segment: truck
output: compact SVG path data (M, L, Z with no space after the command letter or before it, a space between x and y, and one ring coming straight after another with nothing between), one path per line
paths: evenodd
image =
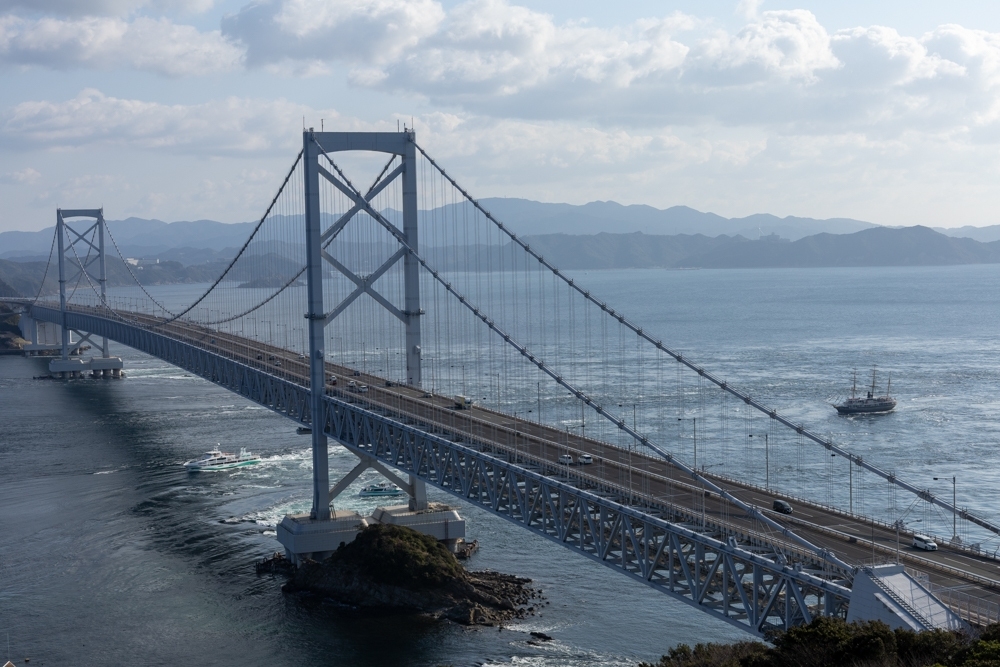
M473 399L462 395L456 395L454 398L455 409L460 410L466 409L470 409L473 405Z

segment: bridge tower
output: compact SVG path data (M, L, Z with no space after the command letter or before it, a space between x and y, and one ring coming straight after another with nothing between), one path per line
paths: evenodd
M49 371L62 377L76 377L90 370L93 376L120 377L123 364L120 358L110 356L108 337L103 337L99 346L89 334L70 329L67 317L67 287L70 282L76 284L80 281L97 282L99 286L101 308L106 307L107 281L107 269L105 247L105 235L106 231L103 209L56 209L56 230L61 320L61 356L50 363ZM80 337L77 349L86 341L101 349L101 356L86 360L76 355L71 356L71 331ZM77 228L67 222L67 218L79 218L94 219L93 224ZM98 264L96 273L92 266ZM71 276L67 269L75 271Z
M294 561L308 553L313 559L323 558L344 541L351 541L364 520L352 512L330 512L331 501L368 468L374 469L404 489L410 497L409 506L381 509L375 521L410 525L438 537L438 523L451 543L464 536L464 523L452 508L428 506L425 482L412 474L406 482L373 458L365 456L351 472L331 488L330 483L324 395L326 390L325 329L357 297L366 293L404 325L407 385L421 387L421 310L419 263L409 250L418 251L417 154L413 129L396 132L316 132L311 128L303 132L303 155L306 239L308 319L312 434L313 492L312 507L309 516L287 516L278 527L278 538ZM368 203L397 178L402 179L402 230L385 221L401 247L370 276L358 276L323 250L326 242L360 212L378 216ZM382 178L366 195L356 190L327 156L344 151L378 152L400 157L401 164ZM325 179L355 203L351 209L324 231L320 203L320 178ZM323 273L330 268L342 273L357 286L351 297L328 313L324 309ZM378 277L398 261L403 261L404 303L400 309L379 294L373 285Z

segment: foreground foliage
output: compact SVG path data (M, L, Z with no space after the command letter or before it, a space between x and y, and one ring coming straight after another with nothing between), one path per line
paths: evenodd
M743 641L731 644L699 644L692 648L685 644L678 645L656 663L640 663L640 667L961 667L1000 667L1000 625L990 626L976 636L938 630L919 633L907 630L892 629L880 621L850 624L838 619L818 618L808 625L798 627L774 637L773 647L757 641Z

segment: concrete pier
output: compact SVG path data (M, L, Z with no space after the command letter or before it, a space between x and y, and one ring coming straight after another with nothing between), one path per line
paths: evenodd
M277 528L277 540L284 546L286 557L297 566L305 558L317 561L325 560L342 544L352 542L360 531L375 523L404 526L433 537L444 544L453 553L457 552L466 535L466 521L461 518L456 509L441 503L430 503L426 509L413 511L406 505L376 508L372 516L364 517L354 511L342 510L333 511L329 520L312 519L308 514L286 515Z
M412 510L406 505L376 508L369 522L404 526L433 537L447 546L452 553L456 552L460 541L464 541L466 533L466 521L461 518L456 509L442 503L429 503L427 509Z
M336 510L331 512L330 520L320 520L311 518L309 514L287 515L276 528L277 540L284 546L286 557L297 566L305 559L320 561L325 560L342 544L352 542L360 531L364 530L369 525L367 520L355 511Z
M109 377L118 378L122 377L123 362L120 357L95 357L88 359L80 357L69 357L68 359L56 358L49 363L49 370L52 375L62 378L71 378L82 377L89 371L92 377Z

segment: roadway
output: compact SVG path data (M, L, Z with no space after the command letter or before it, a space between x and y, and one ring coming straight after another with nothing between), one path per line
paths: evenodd
M584 488L609 493L674 521L681 514L687 525L720 534L749 536L783 547L785 551L816 559L800 546L789 543L716 493L704 491L692 477L657 456L622 448L476 405L470 409L456 410L453 397L388 382L384 378L327 361L327 393L391 415L419 421L428 427L454 435L469 443ZM911 545L912 533L895 529L868 517L852 514L702 471L703 476L747 504L754 505L813 544L832 550L844 561L858 565L878 560L901 563L927 574L934 584L965 591L979 599L1000 604L1000 563L992 557L940 544L937 552L916 551ZM197 345L234 360L305 386L309 385L308 360L297 353L234 334L220 332L179 320L166 324L154 316L135 314L135 323ZM571 455L575 463L584 452L593 456L593 465L560 465L559 455ZM791 517L770 510L775 498L787 500L795 508ZM76 306L74 310L104 316L102 309ZM365 394L347 390L351 382L368 386Z

